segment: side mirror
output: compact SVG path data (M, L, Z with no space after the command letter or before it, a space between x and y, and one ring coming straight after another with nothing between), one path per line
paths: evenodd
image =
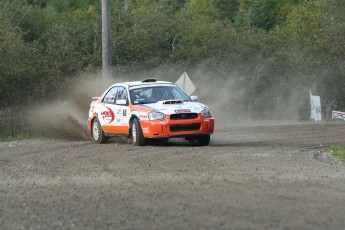
M190 97L193 102L194 102L198 101L198 97L194 95Z
M116 100L116 104L121 105L126 105L127 104L126 100L122 99L118 99L120 100Z

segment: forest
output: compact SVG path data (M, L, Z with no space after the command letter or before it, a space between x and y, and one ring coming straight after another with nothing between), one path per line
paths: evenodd
M143 79L149 77L174 81L186 71L198 87L197 96L217 109L225 112L230 117L247 117L253 119L309 119L310 112L309 93L321 96L323 117L329 118L331 110L345 111L345 0L340 0L111 0L111 18L112 66L114 79ZM102 8L100 0L1 0L0 8L0 108L28 106L53 100L60 97L75 79L99 78L102 67Z

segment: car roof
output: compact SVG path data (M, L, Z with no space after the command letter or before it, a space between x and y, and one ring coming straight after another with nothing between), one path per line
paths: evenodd
M127 86L129 88L139 86L151 86L168 85L175 85L174 83L166 81L151 81L145 82L145 80L141 81L136 81L122 82L113 84L111 87L116 86L122 85L123 86Z

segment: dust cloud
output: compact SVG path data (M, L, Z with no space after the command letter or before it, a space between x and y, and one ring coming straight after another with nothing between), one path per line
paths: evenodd
M231 126L235 121L235 123L248 121L250 117L245 115L243 106L241 103L241 98L243 98L244 92L240 88L236 88L236 81L234 78L230 77L225 80L221 80L216 78L217 77L210 76L206 77L199 77L196 81L194 80L197 90L193 93L199 97L199 101L209 106L216 120L216 128L227 126Z
M75 77L75 80L71 81L67 89L55 100L47 102L33 107L29 112L28 121L35 132L44 136L58 138L77 140L90 140L90 135L87 129L87 124L88 114L92 97L99 96L112 84L116 82L134 80L133 78L123 77L119 79L113 78L108 79L107 83L103 83L102 77L102 73L85 73ZM128 138L119 138L115 137L110 140L110 142L121 143L127 143L129 142Z
M56 100L48 102L42 105L34 106L29 113L29 121L34 130L35 131L45 136L61 138L76 139L86 140L90 139L87 129L87 120L90 103L93 96L100 96L106 87L102 85L102 80L100 74L96 74L92 75L90 74L78 77L71 83L69 88L65 90L63 94Z
M197 89L194 94L198 95L199 101L208 105L211 109L216 119L216 125L218 128L226 126L252 124L260 122L270 123L285 122L293 122L305 119L308 114L310 106L309 101L309 92L304 90L299 89L291 84L277 85L275 89L268 89L265 91L254 94L249 92L247 84L244 79L234 74L223 78L210 75L197 78L195 82Z
M304 120L308 120L310 115L309 86L293 79L286 78L284 79L275 79L276 83L269 87L270 84L265 85L266 80L261 73L252 72L248 71L248 75L244 74L240 67L234 66L232 71L227 70L230 68L222 68L216 69L212 67L202 66L197 66L186 71L196 87L196 91L192 94L198 96L200 102L209 106L216 120L216 129L236 125L248 125L262 123L289 123ZM164 71L170 75L169 81L175 82L182 74L184 71L176 73L172 78L170 71ZM265 71L261 69L270 68L268 65L255 71ZM255 68L247 63L246 68Z
M301 90L297 87L285 82L257 95L248 94L248 79L240 75L235 71L230 73L221 72L220 74L216 74L217 70L208 70L195 68L187 71L197 89L193 94L198 96L200 102L208 105L211 109L216 120L216 129L224 128L235 125L245 125L259 122L274 123L283 121L287 122L300 120L301 108L309 108L308 92ZM108 83L104 84L100 73L90 74L84 74L76 78L57 100L33 108L30 114L30 119L32 126L36 130L48 136L79 139L86 140L90 139L87 129L87 120L90 103L93 96L100 96L112 83L153 78L175 82L184 73L183 68L171 66L128 76L120 76L120 78L112 78ZM129 140L115 139L115 143L127 143Z

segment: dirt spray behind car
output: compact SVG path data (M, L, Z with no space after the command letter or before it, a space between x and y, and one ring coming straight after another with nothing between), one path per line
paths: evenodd
M85 140L89 139L86 129L85 119L87 118L87 113L90 97L102 90L102 80L97 76L91 79L79 79L74 82L69 89L66 89L65 93L55 100L35 106L29 112L30 116L29 119L34 131L47 136L72 139L78 139Z

